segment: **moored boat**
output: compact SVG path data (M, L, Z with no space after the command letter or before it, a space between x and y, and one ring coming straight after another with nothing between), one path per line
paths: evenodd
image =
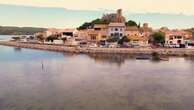
M138 60L147 60L151 59L151 56L149 55L137 55L136 58Z
M163 61L169 61L169 57L160 57L160 60Z

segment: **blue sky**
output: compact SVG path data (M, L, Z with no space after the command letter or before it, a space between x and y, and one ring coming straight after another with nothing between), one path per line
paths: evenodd
M76 27L82 24L83 22L92 20L93 19L98 18L102 16L102 14L112 12L112 11L122 7L124 14L128 20L131 19L141 23L148 22L152 27L157 28L164 26L167 26L171 28L187 28L194 27L194 17L192 13L194 13L194 9L192 5L194 2L193 0L169 0L171 1L163 0L145 0L140 2L140 0L130 1L132 0L126 0L125 2L121 2L110 0L73 0L69 1L63 0L57 0L53 1L49 0L6 0L0 0L0 15L1 13L0 21L0 25L9 26L22 26L45 27L55 27L59 28ZM113 1L110 5L110 1Z

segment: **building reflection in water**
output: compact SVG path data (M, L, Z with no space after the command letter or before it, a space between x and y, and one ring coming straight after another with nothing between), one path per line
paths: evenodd
M22 48L16 47L14 49L15 52L21 52L22 50Z
M135 58L131 55L125 54L88 54L89 57L95 60L95 62L100 62L104 63L117 64L119 66L120 66L125 63L126 60L134 59Z

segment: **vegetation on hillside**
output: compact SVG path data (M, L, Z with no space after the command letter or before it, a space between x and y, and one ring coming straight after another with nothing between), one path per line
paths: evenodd
M111 21L104 20L97 18L99 19L96 19L90 22L86 22L83 24L78 28L79 30L83 29L94 28L92 27L96 24L109 24L110 22Z
M138 26L136 22L131 20L130 20L126 22L126 26Z
M77 28L80 30L84 29L93 28L94 25L97 24L108 24L111 22L109 20L105 20L101 19L97 18L99 19L96 19L90 22L86 22L79 27ZM128 26L138 26L136 22L131 20L130 20L125 23L127 27Z
M45 28L40 28L26 27L18 27L4 26L0 26L0 35L30 35L34 34L38 32L42 32L46 30Z

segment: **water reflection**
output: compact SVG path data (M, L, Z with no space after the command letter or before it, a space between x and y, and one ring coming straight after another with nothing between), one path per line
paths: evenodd
M21 52L22 50L22 49L18 47L19 48L15 47L14 46L14 51L17 52Z
M185 60L192 61L194 61L194 57L185 57Z
M88 56L96 61L96 63L100 63L100 62L105 63L109 63L118 64L116 65L120 66L125 63L125 60L130 60L134 59L134 56L129 55L125 54L89 54Z
M194 110L194 87L193 89L194 81L194 62L188 58L170 58L170 60L165 62L163 61L156 63L149 60L135 60L133 56L126 55L90 54L91 55L61 53L24 49L20 52L15 52L11 47L0 47L0 110Z

